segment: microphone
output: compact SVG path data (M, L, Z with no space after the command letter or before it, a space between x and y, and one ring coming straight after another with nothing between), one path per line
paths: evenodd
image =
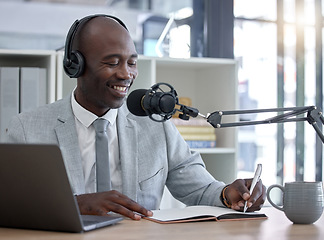
M173 87L166 83L158 83L154 85L149 89L139 89L132 91L129 95L127 99L127 107L131 113L137 116L149 116L153 120L158 122L162 122L170 119L175 112L175 106L178 101L177 94ZM163 117L159 119L154 117L153 118L154 114ZM170 90L166 91L161 87L165 86Z
M199 112L197 109L189 107L183 105L178 103L179 102L176 91L174 89L170 84L164 83L157 83L149 89L139 89L132 91L129 95L127 99L127 107L131 113L137 116L149 116L153 120L159 122L163 122L171 118L173 114L177 111L183 112L178 116L184 120L188 120L189 116L196 117ZM164 90L163 86L167 86L168 91ZM180 109L175 108L176 105L180 105ZM159 115L160 117L159 119L154 116Z

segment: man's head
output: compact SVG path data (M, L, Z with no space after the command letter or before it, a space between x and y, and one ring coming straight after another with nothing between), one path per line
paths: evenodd
M126 28L121 23L110 17L100 15L85 22L78 28L75 34L72 45L72 50L81 54L84 62L84 69L82 73L78 78L75 94L76 99L83 107L99 116L103 115L111 108L119 108L124 102L127 93L137 75L137 53L133 42Z

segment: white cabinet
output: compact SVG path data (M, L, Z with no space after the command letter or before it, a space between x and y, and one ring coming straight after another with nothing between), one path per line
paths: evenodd
M38 106L53 102L56 100L56 51L40 51L18 50L4 50L0 49L0 142L6 142L6 130L12 117L22 111L26 111Z
M0 67L31 67L46 68L46 79L44 79L47 83L47 103L50 103L56 100L56 51L44 50L10 50L0 49Z
M140 56L138 63L138 68L139 74L132 87L134 89L140 88L149 89L154 83L163 82L171 84L175 89L179 97L190 97L192 101L192 106L196 108L204 115L220 110L232 110L237 109L238 105L237 72L237 63L235 60L223 59L214 59L198 58L184 59L156 58ZM194 149L200 152L208 171L217 179L229 183L235 180L237 175L237 164L236 160L237 148L237 128L216 129L217 141L217 148ZM169 191L165 189L160 208L184 207L184 205L172 197ZM224 119L224 121L236 121L237 117L233 116Z
M157 82L163 82L168 83L174 87L179 97L183 96L192 98L192 106L198 109L203 115L220 110L232 110L237 109L237 64L235 60L227 59L196 58L186 59L160 58L139 56L138 65L138 70L139 74L134 83L131 90L140 88L147 89ZM217 179L229 183L236 179L236 174L237 170L236 163L237 141L237 130L233 128L216 129L217 139L217 148L197 149L201 154L210 173ZM70 92L75 87L76 79L70 79L63 71L62 63L63 59L63 52L57 52L58 71L57 78L57 98L61 98ZM226 118L230 121L237 119L234 116Z
M171 84L175 89L179 97L190 97L192 101L192 106L196 108L204 115L220 110L232 110L237 109L237 64L235 60L225 59L196 58L184 59L158 58L140 56L138 63L138 68L139 74L133 86L133 89L140 88L148 88L155 83L160 82L165 82ZM216 129L217 141L217 148L197 149L201 154L210 173L217 179L229 183L236 179L236 174L237 170L236 163L237 141L237 129L233 128ZM232 116L223 121L236 121L236 117Z

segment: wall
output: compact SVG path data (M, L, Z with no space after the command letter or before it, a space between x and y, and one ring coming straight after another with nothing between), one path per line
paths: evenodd
M43 49L55 49L64 46L65 37L70 27L76 19L79 19L87 15L101 13L114 15L120 18L124 21L128 28L134 41L137 41L142 33L138 30L137 21L140 13L136 11L127 9L119 9L109 8L105 6L76 5L49 3L25 2L17 2L1 1L0 6L0 48L7 48L3 46L18 46L20 41L24 41L25 44L21 44L25 50L27 48L32 49L37 47ZM44 46L40 46L40 44L50 45L52 47Z

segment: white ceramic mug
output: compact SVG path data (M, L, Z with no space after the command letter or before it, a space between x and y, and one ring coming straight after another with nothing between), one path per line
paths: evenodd
M289 220L297 224L310 224L318 220L322 214L324 205L323 194L323 187L322 182L305 182L302 181L298 182L293 182L285 183L284 187L280 185L275 184L270 186L267 191L267 198L271 205L279 210L283 211ZM270 191L274 188L279 188L283 193L283 206L279 206L272 201L270 195Z

